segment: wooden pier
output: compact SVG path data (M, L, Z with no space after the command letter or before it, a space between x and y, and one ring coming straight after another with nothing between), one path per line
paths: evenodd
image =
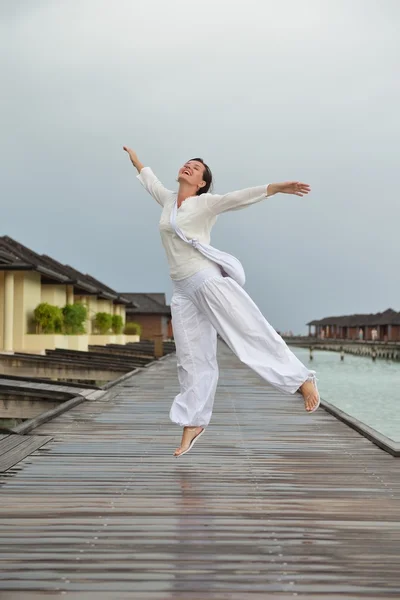
M328 338L323 340L309 337L293 337L285 336L284 338L286 343L291 346L296 346L316 350L340 352L359 356L398 361L400 360L400 342L366 341Z
M36 450L0 476L0 600L27 600L65 597L82 600L286 600L298 597L316 600L400 598L400 462L322 409L311 416L304 411L301 396L282 396L239 362L222 343L219 347L220 381L212 424L190 454L175 460L172 454L180 439L180 430L168 421L169 405L178 388L174 354L120 383L99 399L85 402L34 430ZM53 439L38 448L37 436L47 436Z

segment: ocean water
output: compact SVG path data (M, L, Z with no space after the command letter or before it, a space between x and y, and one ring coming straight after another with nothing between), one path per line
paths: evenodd
M380 359L373 362L371 358L345 354L343 363L340 359L340 353L314 350L313 355L315 360L309 361L309 350L305 348L290 347L292 351L306 366L317 371L318 387L321 397L337 407L395 441L400 443L400 362L389 361Z

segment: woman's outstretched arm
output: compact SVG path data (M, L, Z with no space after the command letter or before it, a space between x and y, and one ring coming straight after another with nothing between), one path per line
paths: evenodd
M214 194L207 194L206 202L209 209L213 214L217 215L221 213L234 210L238 210L250 205L261 201L267 197L280 193L292 194L302 196L310 192L310 185L296 181L289 181L291 182L274 183L266 185L244 189L222 195Z
M123 148L128 154L131 161L133 165L137 170L140 175L140 171L144 168L144 166L138 158L136 152L130 148L126 146L123 146Z
M141 183L153 198L163 207L167 199L171 196L172 192L165 188L152 171L150 167L145 167L138 158L136 152L125 146L123 148L129 155L131 161L139 173L137 177Z

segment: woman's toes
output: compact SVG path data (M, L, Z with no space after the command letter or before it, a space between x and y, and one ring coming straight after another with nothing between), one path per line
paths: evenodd
M187 448L188 446L182 444L179 448L177 448L174 454L174 456L178 456L182 454Z
M309 413L311 411L317 406L318 402L318 397L315 395L311 395L313 396L308 397L306 401L306 409Z

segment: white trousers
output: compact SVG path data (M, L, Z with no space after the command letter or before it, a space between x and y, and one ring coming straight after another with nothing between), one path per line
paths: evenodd
M256 305L242 287L229 277L222 277L219 267L215 265L183 280L173 282L174 287L171 305L172 320L178 365L178 375L180 386L180 392L175 398L170 411L170 419L181 426L207 426L210 422L218 379L217 348L217 332L242 362L251 368L272 385L284 392L294 394L306 380L315 380L315 372L308 369L291 351L281 337L265 319Z

